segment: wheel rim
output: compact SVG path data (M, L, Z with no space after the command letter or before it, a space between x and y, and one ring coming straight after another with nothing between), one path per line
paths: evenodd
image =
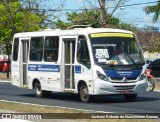
M154 87L152 82L151 79L149 79L148 84L148 91L152 91Z
M36 86L36 92L39 96L41 93L41 87L38 83Z
M87 86L82 86L81 91L81 99L83 102L87 102L89 97L88 92Z
M148 83L148 89L151 90L153 86L152 85L151 83Z
M88 91L86 87L85 86L82 90L82 96L85 100L86 99L88 95Z

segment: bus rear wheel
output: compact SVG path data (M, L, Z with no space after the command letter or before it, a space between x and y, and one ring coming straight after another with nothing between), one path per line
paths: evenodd
M84 84L80 86L80 93L79 91L81 101L84 102L88 102L90 98L90 94L89 96L87 85Z
M40 98L45 97L51 97L52 93L51 91L45 91L41 89L41 86L39 82L38 82L36 83L35 84L35 93L36 97Z
M35 93L36 97L40 98L44 96L44 93L42 89L41 90L41 86L39 82L38 82L36 83L35 84Z

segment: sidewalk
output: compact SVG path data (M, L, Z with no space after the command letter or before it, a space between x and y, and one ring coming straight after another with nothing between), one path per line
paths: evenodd
M7 78L7 74L5 73L0 72L0 82L10 82L11 80L11 78ZM10 73L9 76L11 76Z

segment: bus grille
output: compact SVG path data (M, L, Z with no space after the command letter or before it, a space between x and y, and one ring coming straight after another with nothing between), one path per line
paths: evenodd
M120 86L118 85L114 85L114 88L117 90L133 90L134 89L136 85L124 85Z
M113 80L122 80L124 78L116 78L110 77L112 81ZM136 80L138 78L136 77L133 77L129 78L125 78L128 80Z
M114 83L134 83L137 82L137 77L131 78L126 78L126 81L124 82L123 79L124 78L114 78L110 77L110 82Z

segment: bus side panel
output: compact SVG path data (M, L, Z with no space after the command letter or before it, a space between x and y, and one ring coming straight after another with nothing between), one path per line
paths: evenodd
M75 80L76 90L78 94L78 84L80 81L84 81L86 84L88 88L89 92L89 94L93 94L93 86L94 88L93 84L92 75L92 70L87 68L86 67L82 65L77 63L77 65L75 67Z
M59 66L58 67L60 66L59 65L55 66L57 65L41 64L29 64L28 69L28 74L29 88L32 89L34 87L33 84L34 79L36 79L40 82L42 90L51 91L61 92L61 85L60 76L59 67L58 69L55 67ZM44 66L47 67L45 66L49 67L48 69L44 68ZM34 66L35 68L35 69L33 68ZM53 65L53 69L52 67ZM32 70L31 68L32 66Z
M42 89L45 90L59 92L61 92L61 88L60 73L58 72L44 72L44 79L42 83L43 86Z
M20 72L20 64L21 66L20 61L20 47L19 38L14 38L12 47L12 51L11 64L11 83L16 86L21 87Z
M12 64L11 68L12 66L11 71L11 83L16 86L20 87L20 82L19 69L19 63L17 62L12 62L11 66Z

